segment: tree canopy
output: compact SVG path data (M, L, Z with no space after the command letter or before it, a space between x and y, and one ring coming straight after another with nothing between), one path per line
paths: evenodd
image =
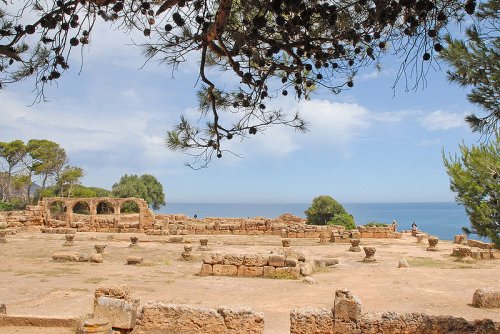
M475 22L466 31L466 39L454 39L449 35L445 36L446 47L440 56L452 67L448 72L449 81L472 89L467 95L470 102L480 107L485 115L479 116L473 113L467 116L466 119L472 130L491 135L497 131L500 120L500 29L499 25L500 19L500 5L498 1L490 0L480 4L475 16Z
M161 206L165 205L165 197L162 184L152 175L145 174L140 176L136 175L126 175L122 176L118 183L113 184L112 189L112 196L122 198L131 197L143 198L154 210L158 210Z
M472 14L476 5L475 0L434 1L428 0L274 0L270 1L200 0L73 0L43 1L29 0L20 2L0 0L0 84L5 85L34 75L39 96L43 97L45 85L57 81L69 66L69 55L73 50L88 46L96 31L96 23L100 20L114 22L114 26L126 31L141 30L145 40L137 43L143 46L146 60L157 59L175 68L194 53L199 61L199 108L201 115L199 122L195 124L183 116L175 128L168 132L165 144L171 149L192 151L196 158L194 163L207 164L213 156L222 157L224 141L254 135L270 126L284 124L301 131L306 131L306 123L296 114L291 114L285 110L269 108L269 100L280 95L307 98L312 90L322 87L336 94L353 86L358 68L377 62L388 48L400 58L400 70L398 79L409 74L418 85L436 53L442 51L442 34L448 22L460 20L465 13ZM224 88L222 83L217 82L217 70L230 71L239 83L234 87Z
M489 143L481 143L481 145L468 147L464 144L460 145L461 156L442 157L450 179L450 189L456 193L456 198L457 202L463 205L470 220L471 228L463 228L466 233L474 233L481 236L490 238L498 246L500 246L500 135L497 133L494 140Z
M21 140L16 140L9 142L0 142L0 164L4 171L0 173L0 197L2 201L12 202L13 200L27 204L30 200L33 194L30 193L32 182L38 180L42 186L39 192L38 196L72 196L74 191L79 184L84 174L83 168L68 165L68 159L65 151L59 144L49 140L43 139L31 139L26 144ZM77 191L81 191L80 187Z
M337 215L347 214L347 213L343 206L330 196L323 195L314 198L311 205L305 212L307 219L307 224L319 225L323 225L327 224Z

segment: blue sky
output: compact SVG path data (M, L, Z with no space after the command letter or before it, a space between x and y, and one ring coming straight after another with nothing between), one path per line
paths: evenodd
M209 168L195 171L183 165L190 158L182 153L168 151L164 145L165 134L178 120L181 114L195 116L197 67L194 57L174 71L164 65L152 62L141 69L144 61L140 48L128 45L141 36L131 36L99 26L100 34L92 39L90 48L83 51L83 63L79 51L73 53L70 70L57 83L46 88L48 102L34 104L33 81L12 85L0 91L0 141L19 139L44 138L58 142L67 151L71 164L83 167L86 173L82 184L109 188L124 174L153 174L160 180L166 193L167 202L296 203L310 202L317 195L328 194L343 202L416 202L453 201L454 195L449 189L449 181L442 163L441 151L456 153L460 142L477 143L481 137L470 132L463 121L464 115L475 109L466 101L465 90L447 83L444 68L428 71L426 88L421 86L415 91L406 92L403 83L392 89L398 65L392 57L387 58L380 73L373 68L367 68L359 74L352 89L339 95L318 91L310 101L299 103L291 97L276 99L272 105L291 111L299 109L302 115L310 124L308 133L302 134L285 127L275 127L241 142L232 141L230 148L243 158L226 155L221 159L214 159ZM231 85L232 79L226 73L214 73L214 79L218 84Z

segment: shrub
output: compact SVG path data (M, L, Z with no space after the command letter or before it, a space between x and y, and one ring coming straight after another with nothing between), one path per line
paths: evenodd
M373 221L371 222L370 222L366 224L365 223L365 227L386 227L389 225L382 223Z
M7 211L20 210L25 208L26 204L20 200L18 199L14 199L10 202L4 202L0 201L0 211Z
M345 213L335 215L329 222L328 220L328 225L339 225L344 226L347 230L351 230L356 229L356 227L354 219L352 215Z
M347 214L347 213L343 206L331 197L329 196L319 196L314 198L312 203L310 207L305 211L307 218L307 224L320 225L324 225L328 223L335 215L342 214Z

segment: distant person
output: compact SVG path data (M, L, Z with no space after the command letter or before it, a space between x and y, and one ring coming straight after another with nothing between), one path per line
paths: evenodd
M395 220L393 220L392 225L393 231L397 231L398 225L397 221Z
M412 230L417 230L417 225L414 221L411 226L412 228Z
M198 219L196 218L198 217L196 213L194 215L194 219Z

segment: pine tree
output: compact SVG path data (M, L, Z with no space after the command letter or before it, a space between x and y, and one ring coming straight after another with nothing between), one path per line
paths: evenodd
M448 35L445 39L447 46L440 55L452 68L448 73L449 81L464 87L473 87L467 97L470 102L480 107L487 115L481 116L472 113L465 118L472 130L478 132L489 135L494 134L497 129L500 118L500 33L499 21L500 17L500 2L491 0L481 4L475 16L476 22L466 29L466 40L455 39ZM472 12L473 8L466 9Z

